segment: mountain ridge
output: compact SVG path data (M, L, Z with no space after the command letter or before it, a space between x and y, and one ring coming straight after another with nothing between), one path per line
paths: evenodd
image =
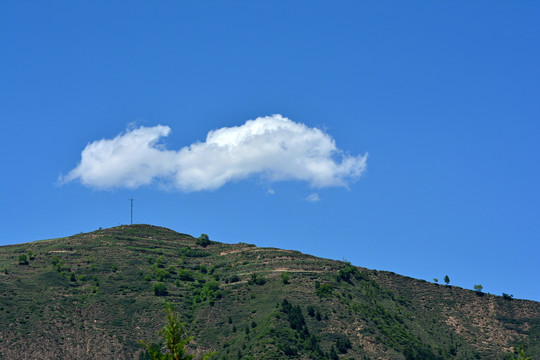
M215 350L219 359L270 359L279 358L318 359L407 359L512 358L520 343L536 360L540 351L540 303L497 296L451 286L439 285L389 272L356 267L346 262L320 258L291 250L260 248L250 244L224 244L151 225L125 225L67 237L0 247L0 358L16 359L31 358L130 359L145 358L137 340L154 341L164 321L161 303L165 299L175 305L194 340L189 347L194 353Z

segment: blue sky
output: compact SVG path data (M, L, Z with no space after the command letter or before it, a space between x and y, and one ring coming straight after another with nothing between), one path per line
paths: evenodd
M0 245L65 236L130 223L129 197L135 198L134 222L163 226L196 236L205 232L214 240L293 249L327 258L346 259L357 265L429 280L449 275L452 284L471 289L481 283L486 292L540 300L539 274L540 232L540 34L538 27L540 4L532 1L339 1L236 1L136 2L4 1L0 4L0 103L2 161L0 223ZM101 152L84 160L82 154L89 144L101 144L117 155L113 139L129 143L113 161ZM211 131L242 139L230 153L211 146L207 136ZM130 142L136 129L145 134L162 128L161 135L142 143L140 154ZM263 127L263 136L248 132L249 124Z

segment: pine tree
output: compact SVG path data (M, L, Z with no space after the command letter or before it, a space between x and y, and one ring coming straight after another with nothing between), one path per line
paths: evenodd
M159 345L154 343L150 344L140 341L140 344L146 349L151 360L192 360L194 356L186 353L186 345L194 338L187 336L184 329L184 325L174 311L173 305L165 302L165 309L167 313L167 323L159 333L164 337L166 350L163 353ZM209 360L214 353L207 353L202 358L202 360Z

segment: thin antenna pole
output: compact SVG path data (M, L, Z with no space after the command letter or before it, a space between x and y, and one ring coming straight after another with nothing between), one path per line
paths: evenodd
M133 225L133 203L134 199L132 198L129 199L131 203L131 225Z

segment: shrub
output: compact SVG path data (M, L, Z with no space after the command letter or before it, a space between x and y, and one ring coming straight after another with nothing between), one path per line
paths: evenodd
M170 277L170 273L164 269L158 268L156 270L155 268L154 274L157 280L161 282L165 281L166 279Z
M238 275L235 275L231 276L231 277L229 281L232 283L239 282L240 280L239 276Z
M56 267L56 265L60 263L60 259L56 256L54 256L51 260L51 264Z
M511 300L513 299L513 295L509 295L509 294L504 293L502 294L503 298L503 299L507 300Z
M478 292L482 292L483 286L480 284L476 284L478 285L474 285L474 290L476 290Z
M358 269L352 265L351 264L350 262L347 262L345 267L339 270L338 271L338 280L342 280L347 282L350 283L351 281L351 276L358 277L359 273Z
M154 284L153 289L156 296L165 296L168 294L166 285L164 283L160 282Z
M326 297L331 296L333 292L333 288L331 284L326 284L328 283L322 284L321 284L317 282L315 285L316 289L316 294L320 297Z
M193 273L189 270L185 269L181 269L178 273L178 278L183 281L194 281Z
M259 277L258 276L256 273L253 273L250 280L248 282L249 285L253 285L253 284L261 286L265 284L266 283L266 279Z
M352 349L352 345L349 339L346 335L340 334L336 342L336 350L343 354L347 353L348 349Z
M282 272L281 275L281 279L283 284L286 285L286 284L290 284L290 274L287 272Z
M19 266L20 265L27 265L28 263L28 258L26 254L20 254L18 257Z

